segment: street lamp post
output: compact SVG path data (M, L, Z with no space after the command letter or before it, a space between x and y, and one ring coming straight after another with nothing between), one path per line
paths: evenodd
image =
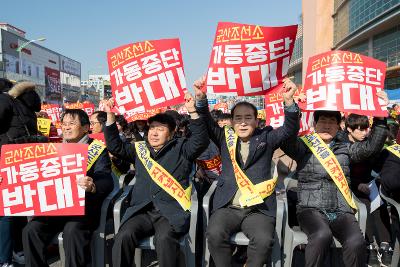
M16 50L19 54L19 71L21 75L23 74L22 69L22 50L28 45L34 42L44 41L47 39L42 37L41 38L35 39L25 42L18 47L17 46Z

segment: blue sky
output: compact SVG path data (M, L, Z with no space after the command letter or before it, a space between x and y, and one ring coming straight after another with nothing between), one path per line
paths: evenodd
M48 39L40 44L82 63L82 78L86 79L88 74L108 74L106 51L124 44L145 40L179 37L180 39L186 76L189 85L206 71L217 24L220 21L234 22L267 26L279 26L297 24L301 13L301 0L282 0L278 1L270 0L224 0L182 1L174 0L154 1L116 0L110 1L96 0L71 0L65 1L43 0L24 0L20 1L2 1L1 6L3 11L0 17L0 22L6 22L25 31L27 39L35 39L42 36Z

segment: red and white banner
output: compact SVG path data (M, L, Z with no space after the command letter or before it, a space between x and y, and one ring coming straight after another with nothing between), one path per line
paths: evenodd
M47 113L50 118L52 122L52 123L57 124L55 123L60 122L60 106L56 104L42 104L41 107L41 111L43 111Z
M101 142L105 145L106 145L104 133L91 133L93 134L89 134L89 138L91 138L97 140Z
M307 71L304 86L304 90L307 97L307 103L301 107L307 110L336 110L364 115L381 116L387 116L387 111L385 103L375 95L377 92L383 90L385 77L386 67L385 63L372 58L348 51L330 51L311 57L308 62Z
M265 27L257 25L252 25L224 22L220 22L218 25L210 60L206 82L207 93L231 94L241 96L265 95L281 85L283 79L287 74L290 59L294 46L297 29L297 25L281 27Z
M189 115L188 111L185 105L183 105L177 109L177 112L182 115Z
M157 108L176 105L184 102L184 91L187 91L179 39L164 39L162 40L145 41L122 46L114 49L107 52L108 63L113 95L115 102L118 107L119 112L125 116L127 120L135 114L133 113L142 112Z
M214 157L214 158L206 160L198 160L197 158L196 162L203 170L212 172L216 175L221 175L222 171L222 162L220 154Z
M39 144L28 144L2 145L0 165L0 174L3 180L0 186L0 216L53 216L84 215L85 191L77 185L77 180L86 175L88 144L37 143Z
M272 93L265 96L265 115L266 125L270 125L274 128L277 128L283 125L284 121L284 110L283 101L284 103L282 92ZM299 135L303 135L308 133L313 125L313 111L306 111L302 110L301 113L300 126ZM294 98L297 102L297 100L301 91L297 91Z
M95 107L93 103L88 102L84 102L82 103L65 103L64 106L67 109L81 109L85 111L88 115L89 116L90 116L94 113Z
M61 98L61 86L60 73L58 70L45 67L45 91L46 99L48 100L55 101L59 101Z
M157 114L162 112L161 109L153 109L145 112L138 112L134 113L128 117L125 117L128 122L133 122L139 120L147 120L151 117Z
M214 105L213 109L216 110L220 110L224 113L230 113L229 109L228 108L228 104L223 102L219 103L218 103Z

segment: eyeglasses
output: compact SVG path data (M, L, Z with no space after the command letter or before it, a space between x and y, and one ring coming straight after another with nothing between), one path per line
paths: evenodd
M67 126L73 127L78 125L78 122L74 121L70 122L64 122L60 125L63 127L69 127Z
M91 121L90 124L92 126L96 124L97 123L101 124L99 123L101 122L95 121Z

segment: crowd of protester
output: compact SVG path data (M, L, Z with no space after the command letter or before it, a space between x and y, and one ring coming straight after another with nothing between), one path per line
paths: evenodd
M236 103L229 114L216 110L209 111L206 94L201 91L205 80L197 80L194 85L195 96L187 94L185 98L186 116L172 110L154 115L147 120L127 122L123 116L113 114L113 101L105 101L104 111L96 111L90 116L78 109L64 110L61 117L61 137L53 125L48 140L37 132L37 117L47 117L40 109L41 100L32 83L24 82L14 84L6 79L0 79L0 145L60 140L65 143L93 143L90 134L104 134L105 148L85 176L77 182L86 191L85 216L0 217L0 267L9 267L16 263L28 266L48 266L49 246L57 233L64 232L65 266L89 266L91 262L91 235L99 224L101 203L113 189L113 177L122 178L121 191L135 178L128 207L123 215L120 228L113 239L111 266L134 266L135 249L143 238L153 235L159 266L177 266L180 238L188 232L190 223L190 210L185 200L173 197L167 189L158 185L146 162L157 167L164 177L171 177L181 191L196 190L200 203L213 182L217 183L212 205L212 212L207 228L198 227L198 236L206 238L213 262L218 267L231 266L233 249L230 240L232 234L241 231L250 239L246 249L237 249L235 260L248 267L259 266L270 263L275 230L277 192L287 194L289 205L289 225L299 225L309 239L305 249L305 266L325 266L333 236L342 244L344 266L390 266L393 250L394 238L399 235L399 214L385 202L373 210L370 197L373 186L389 197L400 203L400 158L386 148L399 143L399 131L400 116L395 105L389 109L389 118L372 117L321 110L314 113L314 139L324 145L330 156L336 158L354 197L346 198L324 168L317 156L298 135L300 111L293 98L297 87L288 79L284 80L283 92L285 119L283 126L275 129L265 124L265 120L258 119L256 106L244 101ZM368 211L366 230L364 236L356 219L353 200L364 202ZM297 184L286 191L282 181L289 176L297 180ZM378 97L387 100L385 93L379 93ZM262 190L260 185L267 187L273 190Z

